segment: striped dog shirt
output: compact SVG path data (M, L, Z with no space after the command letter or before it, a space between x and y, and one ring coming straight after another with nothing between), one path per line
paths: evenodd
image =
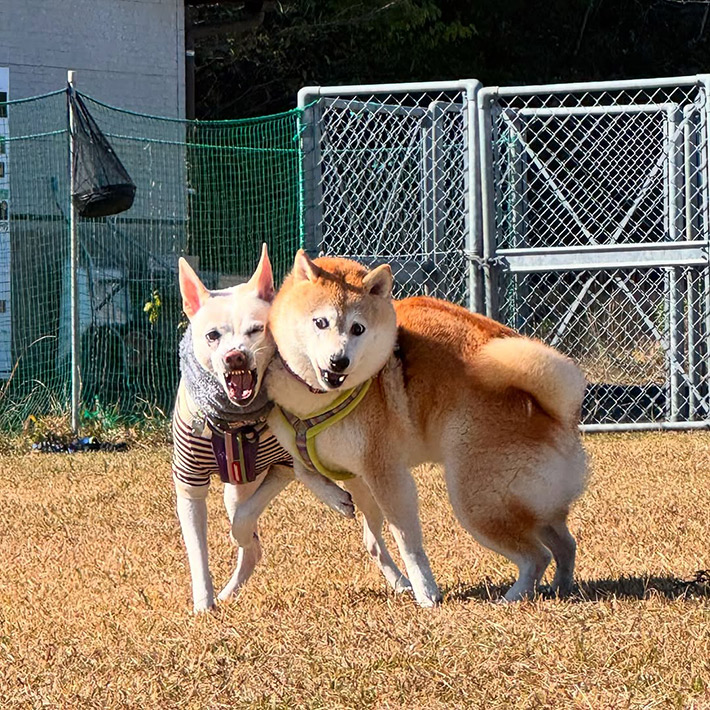
M177 481L190 486L205 486L209 485L211 475L219 473L225 483L246 483L248 474L239 463L244 463L244 457L232 450L233 440L228 433L224 437L224 444L215 438L222 439L219 432L213 432L208 423L199 417L195 407L181 382L179 389L172 421L173 449L172 472ZM254 426L251 432L259 436L254 465L256 475L263 473L272 465L278 464L292 466L292 458L280 445L265 422ZM228 463L224 472L220 467L217 460L217 452L224 451Z

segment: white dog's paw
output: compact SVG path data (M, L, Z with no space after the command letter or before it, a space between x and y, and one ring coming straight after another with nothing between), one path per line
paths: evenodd
M433 608L439 606L442 602L443 598L441 593L436 584L431 582L425 584L421 587L413 589L416 601L419 606L425 608Z
M194 600L193 609L193 613L197 615L206 613L214 611L216 608L214 597L210 598L206 597L199 600Z
M442 601L442 597L440 593L435 594L437 595L429 596L429 595L418 598L417 601L418 605L423 608L435 608L441 605Z
M235 594L235 590L228 584L218 595L217 599L221 602L227 602L231 600Z
M410 581L406 577L400 576L396 581L394 585L394 593L398 595L406 593L413 593L413 588Z

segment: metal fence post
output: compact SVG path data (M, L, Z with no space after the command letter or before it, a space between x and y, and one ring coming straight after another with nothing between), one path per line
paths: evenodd
M301 156L299 164L300 192L300 233L301 247L312 257L318 256L322 246L322 190L320 170L321 165L320 154L320 122L322 110L319 98L320 87L303 87L298 94L298 107L301 111L299 118L299 127Z
M683 317L684 306L683 271L678 267L672 267L667 270L669 316L668 321L669 333L670 421L678 421L681 415L683 401L683 362L684 358L683 335L684 326ZM675 107L668 110L667 136L668 156L668 232L670 241L680 241L683 235L683 188L682 147L683 133L682 128L683 114L679 108Z
M482 248L484 263L485 309L486 315L494 319L498 318L498 295L497 270L494 266L494 259L496 252L496 223L494 191L495 187L495 178L493 160L493 143L495 139L493 134L492 107L497 88L483 88L478 94L478 121L480 156L480 170L482 217Z
M439 251L443 242L445 226L444 219L444 191L443 148L444 132L442 120L447 102L434 101L429 104L427 112L428 125L424 123L423 158L423 204L424 251L426 258L424 265L427 272L423 284L424 290L427 295L442 297L439 291L439 284L441 279Z
M700 147L700 107L695 104L683 108L683 131L685 223L685 241L694 241L701 232L702 190ZM688 419L693 421L702 416L702 356L700 352L702 345L702 315L701 310L702 298L701 285L702 269L689 269L687 273L687 307L686 314L687 350L687 360L689 384L688 390Z
M527 169L528 156L523 146L526 139L526 117L510 111L506 147L506 158L508 169L508 197L507 201L509 213L506 215L509 222L508 228L513 248L524 248L528 246L527 203L528 198ZM530 321L531 317L530 291L528 280L524 274L517 282L512 294L506 294L508 318L517 330L523 331Z
M477 103L481 84L477 82L466 82L466 105L464 115L465 126L464 173L465 204L466 212L466 240L465 247L468 259L468 302L469 310L480 313L485 311L481 264L482 255L481 216L481 192L479 150L479 133Z
M699 175L701 186L701 194L700 223L704 239L710 231L710 75L703 75L699 78L703 93L703 102L700 108L699 155L700 160ZM710 250L708 250L708 262L702 266L702 285L703 295L702 311L704 349L703 368L704 385L703 390L703 402L705 410L705 421L710 420Z
M78 217L71 194L73 189L74 177L75 131L73 113L70 107L69 114L69 212L70 234L70 304L71 378L71 425L73 433L78 434L80 426L80 391L81 387L80 370L80 322L78 276ZM68 91L72 93L76 90L76 72L69 70L67 76L69 86Z

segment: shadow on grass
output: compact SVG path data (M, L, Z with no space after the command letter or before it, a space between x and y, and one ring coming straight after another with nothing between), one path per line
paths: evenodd
M643 600L655 595L671 599L710 598L710 570L699 570L691 579L683 579L670 576L626 576L578 582L568 601L577 603L592 602L610 599L632 599ZM487 580L474 586L458 585L444 590L445 599L456 601L476 600L499 601L513 583L498 585ZM549 588L543 587L540 591L541 598L554 598Z

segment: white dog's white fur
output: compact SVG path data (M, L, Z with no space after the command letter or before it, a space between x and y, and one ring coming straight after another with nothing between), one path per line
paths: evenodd
M230 394L227 383L229 367L226 358L237 349L252 359L257 374L252 401L261 385L266 368L273 356L275 349L266 325L270 304L274 293L272 272L265 244L259 265L249 282L215 292L208 291L186 261L180 259L180 284L184 310L191 322L194 353L200 365ZM187 552L191 576L194 610L198 612L210 609L215 603L214 589L208 563L207 532L207 502L208 486L189 485L174 477L177 499L177 511ZM265 500L272 500L294 477L290 467L276 465L250 483L224 485L224 503L230 522L239 526L238 510L260 489ZM235 572L217 597L226 601L247 581L262 554L254 518L247 512L246 521L239 531L250 539L247 547L239 547ZM329 506L346 517L354 517L354 509L350 495L328 479L299 467L295 476ZM207 334L217 330L220 338L206 339Z

